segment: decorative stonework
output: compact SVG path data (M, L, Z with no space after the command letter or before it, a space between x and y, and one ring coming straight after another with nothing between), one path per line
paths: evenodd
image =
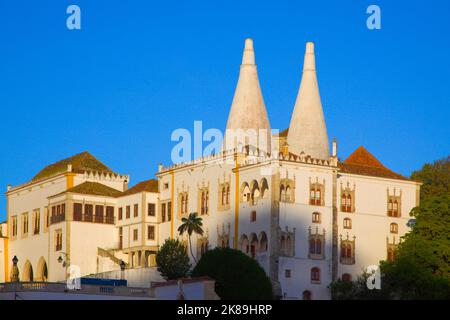
M309 196L309 203L310 205L323 206L325 205L324 196L325 198L325 180L324 178L322 183L319 183L318 179L316 176L315 182L312 182L311 178L309 178L310 191Z
M315 233L312 233L312 229L310 226L308 230L309 234L308 241L309 245L308 258L313 259L325 259L325 229L322 230L322 234L319 234L318 229L318 227L315 228Z
M230 247L230 230L231 226L229 222L227 225L227 230L225 230L225 226L223 223L220 231L219 225L217 225L217 246L219 247L226 248Z
M355 212L355 191L356 187L354 183L353 188L350 188L350 184L348 181L345 188L342 182L341 181L340 196L340 208L342 212L351 212L351 213Z
M391 195L388 187L387 189L387 215L391 217L401 217L401 202L402 190L398 191L397 193L396 188L393 189L393 193Z
M217 196L218 201L217 210L220 211L225 211L230 209L231 197L231 189L230 185L231 181L231 175L228 176L228 181L226 178L225 172L224 172L223 176L223 180L222 183L220 177L218 180L218 198Z
M356 237L354 235L352 240L351 241L347 232L347 236L344 240L340 234L340 243L341 241L340 250L340 263L343 264L351 265L355 264L355 241Z
M199 186L198 191L198 214L201 215L206 215L210 213L209 196L209 182L206 186L204 182L203 181L202 186Z
M289 179L288 177L280 180L280 200L281 202L294 203L295 201L295 184L296 186L295 180L295 176L294 179Z
M282 256L293 257L295 254L295 228L291 231L290 232L288 228L287 225L285 230L280 230L279 235L280 233L280 255Z

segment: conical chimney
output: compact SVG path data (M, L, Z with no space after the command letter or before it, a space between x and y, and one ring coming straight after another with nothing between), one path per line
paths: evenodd
M314 158L323 159L328 159L330 155L328 136L320 97L315 65L314 43L308 42L306 45L306 50L304 60L302 79L291 120L288 133L287 140L289 151L296 154L304 153Z
M239 77L234 96L227 123L224 144L224 149L228 150L239 146L239 144L243 146L248 144L260 147L260 149L270 151L270 140L271 134L270 129L270 125L259 82L252 39L246 39L240 71Z

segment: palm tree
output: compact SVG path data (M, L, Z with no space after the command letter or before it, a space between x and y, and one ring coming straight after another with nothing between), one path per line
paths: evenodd
M184 217L181 219L182 223L179 227L178 230L180 236L185 232L187 232L189 237L189 245L191 254L196 264L197 260L193 254L191 242L191 236L193 232L200 235L201 236L204 232L202 228L203 223L202 222L202 218L198 216L197 212L192 212L194 213L190 213L188 217Z

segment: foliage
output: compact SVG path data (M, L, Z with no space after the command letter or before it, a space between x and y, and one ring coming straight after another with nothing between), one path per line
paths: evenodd
M184 216L181 220L182 224L179 226L178 231L181 236L184 232L187 232L189 237L189 244L191 256L192 256L195 262L197 262L192 250L191 237L192 233L195 233L201 236L204 232L202 228L203 223L202 222L202 218L197 216L199 215L195 211L194 213L190 213L188 217L186 219Z
M433 195L450 194L450 156L446 156L448 157L438 160L431 164L427 164L423 165L422 170L414 171L411 176L411 179L420 181L424 184L421 187L421 199L425 199L425 198Z
M238 300L253 299L273 299L271 282L264 271L260 266L257 261L251 258L240 251L228 248L220 248L218 247L203 254L200 260L192 272L192 276L207 276L216 280L216 293L223 299L227 300L234 299Z
M187 276L189 272L191 266L189 262L189 258L186 252L186 247L182 243L177 240L171 239L167 239L164 243L160 248L156 255L157 270L161 273L162 277L168 280L178 279Z

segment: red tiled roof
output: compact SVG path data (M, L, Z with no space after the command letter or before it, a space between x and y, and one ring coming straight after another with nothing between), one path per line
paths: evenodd
M409 179L399 174L394 172L386 167L377 159L369 152L362 146L358 147L345 161L338 164L341 172L346 173L361 175L374 176L386 178L405 180L409 180Z
M113 171L93 156L88 152L83 152L73 156L59 161L49 165L44 168L32 178L32 181L35 181L47 178L58 174L67 171L67 167L69 164L72 165L72 171L77 173L87 171L97 171L104 172L113 173Z
M55 195L59 195L65 193L75 193L80 194L93 195L111 197L116 197L121 196L122 192L118 190L97 182L85 182L80 184L61 193Z
M158 192L158 180L152 179L144 181L143 181L135 185L126 191L119 196L123 196L137 193L142 192Z

